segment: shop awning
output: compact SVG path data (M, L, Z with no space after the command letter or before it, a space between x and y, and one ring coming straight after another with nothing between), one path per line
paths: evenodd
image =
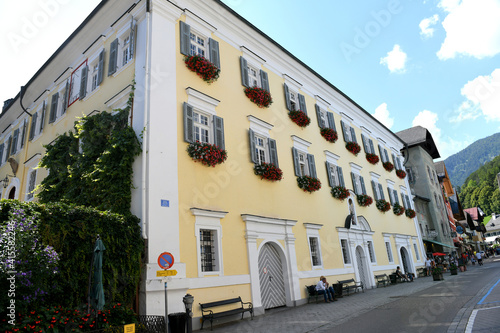
M423 239L423 241L429 242L440 245L446 247L454 249L456 248L455 246L451 246L447 244L439 242L433 240Z

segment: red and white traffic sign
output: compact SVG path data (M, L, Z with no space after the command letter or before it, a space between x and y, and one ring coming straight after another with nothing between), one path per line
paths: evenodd
M174 263L174 258L172 254L168 252L164 252L160 254L158 258L158 265L163 269L168 269L172 267Z

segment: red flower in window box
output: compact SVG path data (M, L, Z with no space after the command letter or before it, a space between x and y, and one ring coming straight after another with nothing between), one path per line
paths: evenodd
M402 170L396 170L396 174L400 179L404 179L406 176L406 172Z
M381 199L376 201L376 206L380 211L385 213L385 212L389 211L391 207L390 203L383 199Z
M297 111L290 111L288 114L290 119L299 126L301 127L305 127L309 125L310 123L310 119L303 111L299 110Z
M371 205L373 202L373 198L365 194L361 194L356 196L358 204L363 207L367 207Z
M196 142L189 144L187 150L189 156L196 162L201 162L203 165L215 167L215 165L222 163L227 159L227 154L226 150L220 148L214 145L207 143L201 143L197 141Z
M405 212L406 216L411 219L412 219L416 216L416 212L412 209L407 209Z
M404 207L399 204L400 203L395 203L393 207L393 213L398 216L402 215L405 211Z
M336 186L331 189L331 193L333 197L342 201L348 197L350 196L350 192L345 187L341 186Z
M338 137L337 132L334 130L330 128L321 128L320 133L328 142L334 143L337 141Z
M186 56L184 59L185 64L190 70L194 72L203 79L206 83L211 83L217 80L221 70L217 67L207 59L201 56L197 55L193 55L191 56Z
M379 157L377 155L369 153L367 153L366 156L367 161L372 164L374 165L378 163L379 161Z
M271 105L273 101L271 96L269 92L267 90L254 86L256 87L249 87L244 90L245 94L250 100L256 104L261 108L267 108Z
M394 169L394 165L390 162L385 162L384 161L383 166L388 172L390 172Z
M313 177L307 176L302 176L297 178L298 187L302 189L306 192L307 192L311 193L320 189L321 187L321 183L319 179Z
M357 156L358 154L361 150L360 145L355 142L347 142L346 145L346 149L352 153Z
M258 164L254 166L254 173L264 179L272 181L279 181L283 178L283 173L281 169L273 164L269 163L261 163L263 164Z

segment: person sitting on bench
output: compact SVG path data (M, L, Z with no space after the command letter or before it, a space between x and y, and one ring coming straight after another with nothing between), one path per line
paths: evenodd
M399 266L397 266L396 275L400 277L403 281L410 282L414 281L413 280L413 275L411 273L407 274L403 274Z
M316 290L319 295L323 294L324 296L325 303L333 302L335 300L334 295L334 291L333 287L329 286L329 285L324 276L321 276L319 281L316 286Z

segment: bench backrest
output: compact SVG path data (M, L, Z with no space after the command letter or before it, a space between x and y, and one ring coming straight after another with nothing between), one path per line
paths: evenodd
M203 309L214 307L231 304L236 303L240 303L242 302L241 297L237 297L237 298L228 299L224 300L206 303L200 303L200 307Z
M351 279L347 280L339 280L338 283L344 284L355 283L354 279Z
M309 285L311 286L306 286L307 292L308 290L309 295L315 295L316 293L316 286L314 285Z

